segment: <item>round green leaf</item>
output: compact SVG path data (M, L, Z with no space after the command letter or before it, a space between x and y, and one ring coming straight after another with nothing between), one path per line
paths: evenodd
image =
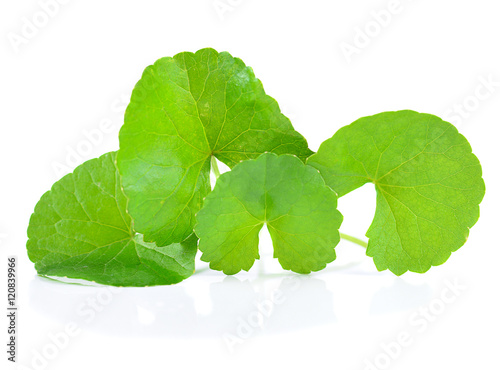
M338 131L334 136L323 143L317 153L309 158L307 163L320 171L327 184L342 196L368 182L375 184L377 195L377 204L374 219L366 235L369 239L367 255L372 256L379 271L388 269L399 276L407 271L423 273L431 267L444 263L454 251L460 248L466 241L471 228L479 218L479 206L485 191L481 167L468 142L453 125L435 116L411 111L399 111L383 113L360 119Z
M258 234L262 227L266 223L273 242L274 254L284 269L300 273L322 270L327 264L335 259L334 247L338 244L340 238L338 230L342 221L342 215L337 210L337 196L326 184L316 169L305 165L297 157L290 155L278 156L267 152L254 160L244 161L219 178L212 193L207 196L204 206L197 216L196 234L200 237L199 249L203 252L201 259L210 263L211 269L220 270L227 274L234 274L242 270L248 271L259 256L258 247Z
M294 130L289 120L282 114L276 101L265 94L262 84L254 75L252 69L226 52L218 53L212 49L202 49L195 54L186 52L170 58L163 58L147 68L134 90L125 115L125 122L120 132L120 151L118 157L118 166L122 175L125 192L130 199L129 210L134 220L136 230L144 234L146 240L162 245L181 241L192 233L196 213L201 207L204 198L210 191L209 175L211 155L231 167L242 160L254 158L266 151L279 154L288 153L296 155L304 160L312 153L308 148L306 140Z
M178 283L194 273L194 260L197 249L197 237L193 234L181 243L160 247L143 241L142 236L133 230L131 219L126 210L127 201L121 187L119 172L115 165L116 153L112 152L86 162L54 184L51 190L41 197L30 220L27 247L29 256L40 275L69 277L83 279L116 286L146 286Z

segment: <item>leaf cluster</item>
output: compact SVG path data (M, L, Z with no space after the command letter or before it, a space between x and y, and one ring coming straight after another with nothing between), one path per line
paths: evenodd
M343 218L337 207L337 199L369 182L374 184L377 194L376 214L368 231L367 255L373 257L376 267L399 275L409 271L422 273L444 262L465 243L470 229L479 218L479 208L485 189L479 162L466 139L450 124L435 116L409 111L388 112L362 118L340 129L314 153L309 149L305 138L294 129L289 119L282 114L276 101L268 95L250 67L228 53L204 48L196 53L183 52L171 58L162 58L146 69L133 91L120 132L120 149L84 163L57 182L38 202L29 223L27 251L39 274L83 279L116 286L143 286L178 283L193 274L197 249L211 268L231 274L250 269L258 256L258 234L265 224L273 241L274 254L284 269L304 273L321 270L336 258L335 247L340 241L339 229ZM211 192L210 172L219 160L232 170L219 176Z

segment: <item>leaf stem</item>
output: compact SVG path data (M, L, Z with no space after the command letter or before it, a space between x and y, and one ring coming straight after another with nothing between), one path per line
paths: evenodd
M367 243L364 241L355 237L342 233L340 233L340 237L343 239L359 245L364 248L367 248Z
M217 180L219 178L220 174L220 173L215 156L211 156L211 168Z

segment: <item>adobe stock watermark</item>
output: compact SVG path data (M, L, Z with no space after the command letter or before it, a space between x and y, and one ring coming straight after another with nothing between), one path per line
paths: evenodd
M212 4L212 5L220 20L223 21L226 19L226 14L228 13L232 13L242 4L244 0L214 0Z
M441 291L439 297L433 299L426 305L421 307L410 315L408 319L408 324L411 330L404 330L398 333L391 342L384 342L380 344L381 350L373 359L365 359L364 364L364 370L385 370L390 368L394 361L400 357L406 348L412 345L419 334L423 334L439 317L445 313L448 306L455 302L460 295L468 288L456 278L453 282L449 281L445 281L445 286Z
M7 37L15 53L19 53L22 46L26 45L38 35L50 22L53 19L58 15L64 5L68 4L71 0L38 0L38 9L29 16L20 18L20 26L18 32L8 32Z
M272 291L271 292L266 299L260 300L253 303L255 309L247 315L243 317L239 316L237 319L237 324L233 332L227 332L223 334L223 339L230 353L234 353L237 346L241 345L247 340L265 328L266 323L271 317L276 307L282 305L286 302L286 296L285 292L292 292L298 290L301 284L300 278L294 277L286 281L285 291L279 288Z
M75 167L81 164L85 161L94 157L93 153L98 146L102 144L106 136L110 134L115 134L118 128L117 124L110 118L103 118L95 128L82 130L82 135L83 137L74 147L70 146L66 146L66 154L63 161L53 161L51 165L58 178L71 172L72 172ZM130 97L124 94L112 101L110 108L111 112L115 114L121 114L125 111Z
M47 370L50 362L55 360L64 350L68 348L72 341L82 333L82 324L89 324L95 320L96 316L112 303L115 295L121 293L123 288L109 286L102 289L94 296L87 298L83 303L79 305L76 311L76 315L80 318L81 323L74 321L68 322L63 329L55 333L49 332L47 335L48 342L40 348L32 350L32 359L29 367L20 364L18 369L23 370Z
M358 55L370 45L374 39L382 33L384 29L388 28L396 15L400 14L404 11L405 3L411 2L414 0L390 0L387 4L385 8L377 11L373 9L370 13L370 18L363 26L354 28L354 34L350 42L344 41L340 42L339 46L347 62L350 63L354 55Z
M486 101L496 93L500 86L500 80L498 80L491 74L486 77L482 76L478 77L479 82L471 93L465 97L464 97L462 101L453 105L453 107L444 112L443 119L457 126L462 125L466 119L470 118L480 107L482 102Z

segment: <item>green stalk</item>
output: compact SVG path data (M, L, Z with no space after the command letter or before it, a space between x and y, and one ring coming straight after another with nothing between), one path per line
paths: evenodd
M220 175L220 171L219 171L216 158L213 156L211 156L211 168L216 178L217 179L218 179Z
M343 239L359 245L364 248L367 248L367 243L362 240L352 236L346 234L340 233L340 237Z

